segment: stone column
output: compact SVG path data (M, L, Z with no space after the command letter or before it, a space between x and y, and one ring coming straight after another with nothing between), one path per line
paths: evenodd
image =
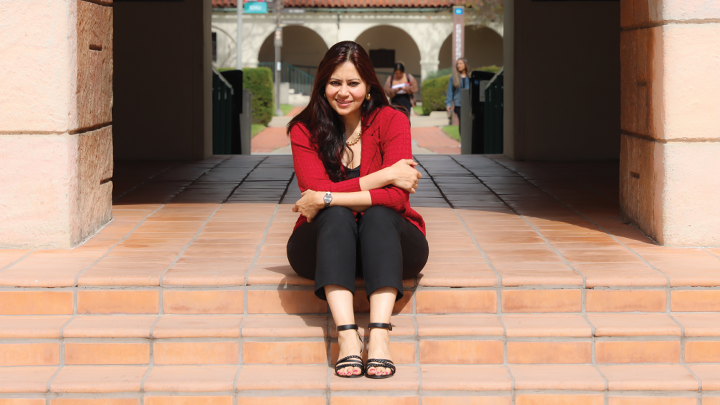
M622 93L621 126L622 130L620 176L620 199L623 215L660 243L671 246L720 246L720 113L720 22L720 2L701 0L622 0L621 62Z
M438 70L439 62L440 61L436 59L434 60L422 60L420 61L421 69L421 79L423 80L426 78L429 73L434 72ZM439 49L438 52L439 54Z
M113 13L112 1L55 0L48 2L17 0L0 2L0 14L5 22L0 28L0 106L0 179L0 248L67 248L75 246L94 234L111 219L112 137Z

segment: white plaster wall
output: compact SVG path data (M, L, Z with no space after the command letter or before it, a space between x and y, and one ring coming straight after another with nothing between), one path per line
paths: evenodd
M497 65L495 66L503 66L503 39L496 31L489 27L466 27L465 38L465 55L472 70L483 66ZM439 53L440 64L439 69L451 68L454 64L451 50L452 44L452 37L449 35L444 41Z
M657 181L655 185L655 206L661 232L657 236L658 242L664 245L673 246L720 246L720 210L717 205L720 198L720 142L670 142L665 144L655 142L655 174Z
M77 214L79 206L78 192L79 158L78 135L0 135L0 217L0 248L70 248L76 243L80 227Z
M33 133L63 133L70 129L70 116L74 115L77 68L76 20L77 2L73 0L40 1L36 0L2 0L0 6L0 81L0 132Z
M307 66L312 67L311 72L314 72L317 67L329 48L325 41L313 30L305 26L291 25L283 28L283 45L281 49L281 60L286 63L296 66ZM274 62L274 56L275 52L274 43L274 35L272 34L266 37L260 50L258 58L260 62Z

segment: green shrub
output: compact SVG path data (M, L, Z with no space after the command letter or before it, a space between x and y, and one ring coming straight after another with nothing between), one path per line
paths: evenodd
M446 75L440 77L424 80L422 84L422 90L423 100L422 105L423 111L423 115L428 115L432 111L442 111L446 110L445 100L446 98L447 88L451 75Z
M451 68L444 68L446 69L437 70L439 71L430 72L425 79L425 80L432 79L447 75L451 75L453 73L453 69Z
M247 68L243 69L243 85L244 89L248 89L253 95L252 102L252 122L255 124L267 125L272 118L274 110L273 91L273 84L272 71L264 66L259 68Z
M473 70L476 71L481 71L490 72L496 74L503 68L495 65L489 65L491 66L486 66L475 69Z

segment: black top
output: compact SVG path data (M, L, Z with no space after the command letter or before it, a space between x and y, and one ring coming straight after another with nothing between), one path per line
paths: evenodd
M360 173L360 165L356 166L358 167L351 169L347 169L349 168L345 167L346 173L346 180L353 179L359 177Z

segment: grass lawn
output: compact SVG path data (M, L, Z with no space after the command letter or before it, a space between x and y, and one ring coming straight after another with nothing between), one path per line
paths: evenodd
M261 124L252 124L251 128L251 137L254 137L260 132L266 128L266 126Z
M442 127L442 131L448 135L451 138L459 142L460 142L459 126L455 125L449 125L451 126L446 126Z
M282 111L284 116L286 116L294 107L293 105L287 104L281 104L280 107Z
M422 105L415 105L417 106L413 107L414 112L418 115L424 115Z

